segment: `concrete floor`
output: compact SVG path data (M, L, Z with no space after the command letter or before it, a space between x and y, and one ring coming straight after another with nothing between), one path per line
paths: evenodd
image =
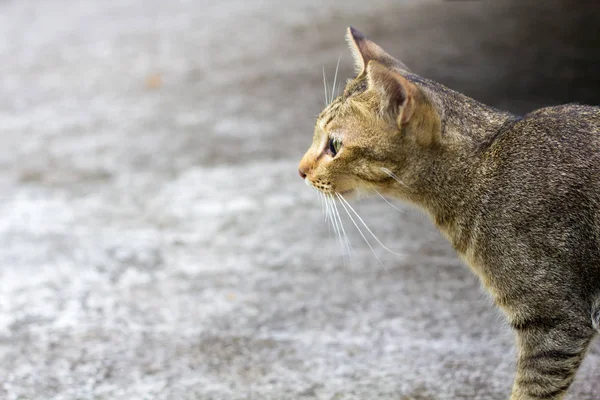
M0 399L227 399L327 399L459 399L506 400L515 368L512 334L480 285L422 213L398 204L401 213L378 198L358 202L356 208L385 244L404 255L399 257L377 249L382 266L345 219L355 253L349 262L322 218L318 197L297 178L296 165L311 140L314 120L323 104L321 70L324 65L331 76L341 54L340 77L350 78L352 67L343 35L347 24L361 29L417 72L497 106L520 112L563 101L599 101L597 66L599 53L577 43L565 21L589 28L591 15L550 0L543 10L531 2L347 1L299 0L290 1L230 0L225 2L141 0L29 1L3 0L0 9ZM600 343L594 343L568 399L597 399L600 392Z

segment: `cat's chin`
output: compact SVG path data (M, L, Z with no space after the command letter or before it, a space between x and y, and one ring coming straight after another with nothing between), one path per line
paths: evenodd
M337 193L347 199L353 199L357 197L358 193L359 192L355 189L351 189L343 191Z

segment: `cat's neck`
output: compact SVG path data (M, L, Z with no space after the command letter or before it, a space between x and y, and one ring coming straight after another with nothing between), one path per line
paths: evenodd
M426 209L440 230L445 233L459 252L465 252L468 245L470 234L470 221L478 211L476 199L482 189L480 185L481 161L487 150L494 141L513 122L519 119L517 116L485 105L433 82L425 81L418 83L434 105L441 117L442 133L442 140L453 144L429 154L422 164L419 182L415 182L415 189L418 194L415 198L416 202Z
M469 142L478 149L492 142L505 125L520 118L511 113L488 106L460 93L452 90L436 82L415 76L411 80L425 92L429 99L433 103L441 118L443 136L461 137L465 142Z

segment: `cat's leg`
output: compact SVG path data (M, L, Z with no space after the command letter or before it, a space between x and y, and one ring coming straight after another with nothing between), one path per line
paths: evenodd
M588 346L595 333L589 325L589 320L574 321L565 316L564 318L551 317L553 318L533 317L516 324L512 324L517 332L518 354L517 373L512 393L511 400L558 400L563 399L585 355Z

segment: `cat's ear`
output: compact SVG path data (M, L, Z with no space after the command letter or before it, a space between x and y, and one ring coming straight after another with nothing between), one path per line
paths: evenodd
M370 61L367 66L368 89L378 94L380 104L379 108L380 112L395 119L399 127L412 128L417 127L416 138L421 145L430 145L436 141L441 131L440 116L433 105L421 90L413 83L396 71L376 61Z
M376 92L380 100L380 111L394 114L398 119L398 124L405 124L409 122L414 112L415 106L415 99L419 89L411 82L398 73L376 61L369 61L367 68L367 77L369 90Z
M358 75L362 74L371 60L377 61L391 68L395 68L409 72L410 71L403 63L391 56L375 43L369 40L360 32L352 27L349 26L346 37L355 62L355 70Z

